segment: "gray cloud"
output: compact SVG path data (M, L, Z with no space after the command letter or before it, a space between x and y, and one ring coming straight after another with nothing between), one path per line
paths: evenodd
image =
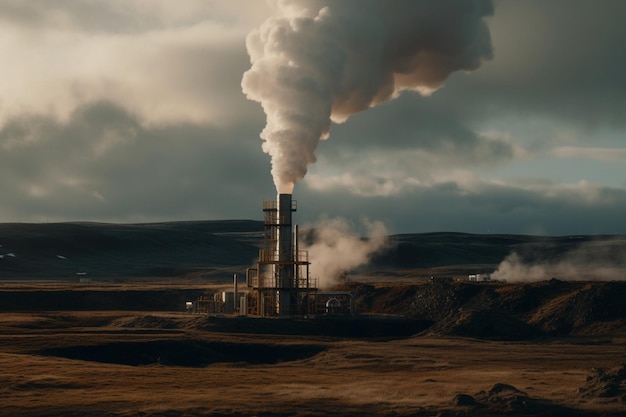
M486 117L491 113L519 116L520 112L565 119L573 123L582 123L591 128L603 123L624 127L626 107L626 56L622 52L626 30L622 18L626 13L626 3L618 0L602 0L591 2L583 0L523 1L501 0L496 2L496 15L490 25L493 37L496 59L486 65L473 78L473 83L458 83L451 86L444 94L456 89L472 98Z
M18 1L0 0L0 53L13 59L4 60L0 86L0 221L86 220L101 221L138 221L242 218L262 219L260 200L274 197L269 156L262 152L259 134L266 120L260 105L246 100L240 90L241 75L250 67L244 37L271 13L266 3L255 0L211 1ZM626 36L621 20L626 6L623 1L536 0L495 0L495 16L487 18L495 53L477 72L454 72L443 87L427 98L411 92L332 126L332 139L321 143L316 152L318 160L295 191L299 205L296 222L315 223L322 213L358 222L361 217L384 222L392 232L437 231L567 234L598 233L626 233L622 220L626 199L626 184L615 179L623 177L626 64L621 44Z
M40 117L24 118L9 123L0 133L1 186L4 197L0 206L3 216L15 216L32 221L73 219L78 220L95 219L133 221L175 218L222 218L232 216L251 218L257 212L256 207L250 207L249 197L264 189L271 192L271 179L262 158L251 127L223 130L207 126L175 125L159 128L143 128L136 118L113 104L101 102L78 109L65 125ZM22 142L15 142L16 137L22 138Z
M470 116L462 113L460 109L451 108L446 101L439 99L439 92L433 96L426 98L411 94L407 94L391 102L365 113L354 115L350 122L334 127L334 136L337 137L336 144L327 145L341 148L344 144L351 147L398 149L418 149L430 151L434 154L452 154L473 159L472 163L478 163L482 157L486 160L510 159L515 151L512 144L501 138L490 138L481 137L471 124Z
M225 124L238 122L242 113L257 111L239 92L240 77L248 61L243 40L253 20L252 14L257 8L253 3L239 14L247 17L233 23L230 19L237 13L233 5L227 6L217 2L186 1L175 4L168 1L142 1L85 2L77 1L29 3L0 1L0 19L8 23L0 28L0 35L5 41L0 44L0 53L11 58L4 61L3 75L0 79L0 124L25 112L54 117L64 122L76 108L92 102L110 101L141 117L142 123L160 124L186 122ZM128 28L120 28L114 23L118 15L124 18Z
M626 190L603 187L592 187L587 193L596 193L595 197L580 198L585 193L575 189L562 190L556 183L553 187L541 190L486 183L471 193L453 181L429 187L416 187L400 195L386 196L353 196L347 200L343 190L329 190L321 194L304 186L298 194L299 204L298 216L314 221L318 213L330 213L334 216L357 219L362 217L383 221L392 232L420 231L424 232L447 231L477 233L509 233L559 235L580 234L607 234L624 233L622 224L623 210L626 205Z

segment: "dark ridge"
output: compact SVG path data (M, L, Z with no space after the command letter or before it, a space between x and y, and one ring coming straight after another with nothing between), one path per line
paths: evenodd
M258 247L262 230L262 221L204 221L134 224L78 223L22 224L13 223L0 225L0 254L4 255L0 260L0 279L41 278L104 278L158 276L177 276L206 268L251 265L258 252ZM15 256L5 256L10 253Z
M609 262L623 264L626 251L626 236L610 236L606 235L586 236L540 236L495 234L491 235L482 235L461 233L441 232L440 233L404 234L390 236L390 244L388 248L374 257L373 263L379 267L396 268L420 268L453 265L469 265L486 264L497 265L512 253L516 253L521 261L527 263L558 259L569 252L584 245L592 257L605 259Z
M39 279L120 278L158 276L180 276L223 267L235 267L241 270L254 264L262 241L263 221L241 220L222 220L218 221L185 221L135 224L118 224L83 222L30 224L26 223L0 223L0 275L0 279ZM422 234L402 234L390 236L390 245L372 259L370 270L439 267L454 265L483 265L494 267L514 251L524 263L555 259L584 244L591 257L622 265L626 248L626 236L568 236L482 235L459 233L426 233ZM315 235L315 230L301 230L303 242ZM229 273L219 275L227 279Z
M204 291L196 289L181 290L173 289L163 290L125 290L121 291L107 290L86 291L72 290L36 290L14 291L0 291L0 311L22 312L29 311L94 311L99 310L108 311L117 310L140 311L182 311L186 301L197 299Z

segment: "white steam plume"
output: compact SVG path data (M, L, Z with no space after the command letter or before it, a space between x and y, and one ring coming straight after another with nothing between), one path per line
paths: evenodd
M591 242L584 244L561 255L557 259L534 262L524 261L522 256L515 252L507 256L500 264L495 272L490 277L496 280L505 280L509 282L533 282L555 278L566 281L595 281L626 280L626 242L617 239L613 242L601 244Z
M483 61L492 57L490 34L484 18L493 14L492 0L272 0L277 14L247 36L247 49L253 66L243 75L242 88L248 98L261 103L267 117L267 123L261 135L264 151L272 157L272 173L278 193L292 193L295 183L304 177L308 166L316 161L315 151L320 139L328 138L331 122L341 123L351 115L395 97L404 90L412 90L427 95L440 88L451 73L460 70L470 71L478 68Z
M349 222L341 218L334 219L322 219L317 226L314 226L311 242L303 244L303 249L308 250L311 263L311 275L318 279L318 286L323 289L328 289L340 281L341 277L350 270L367 264L372 255L388 246L388 232L384 224L378 221L374 222L362 221L368 237L362 238L353 232Z

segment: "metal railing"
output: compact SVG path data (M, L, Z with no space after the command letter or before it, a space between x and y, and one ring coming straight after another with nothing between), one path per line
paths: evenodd
M300 264L309 262L308 251L304 250L294 251L289 261L280 261L280 251L272 249L260 249L259 252L259 262L264 263L296 263Z
M270 271L266 271L259 274L256 269L250 269L247 276L248 286L255 288L277 289L283 287L280 282L280 277L276 272ZM291 286L287 288L298 290L317 289L318 278L314 277L306 276L306 274L298 275L298 279L294 278Z
M278 201L276 200L263 200L263 211L279 210L278 209ZM296 211L297 209L297 201L292 199L291 204L291 211Z

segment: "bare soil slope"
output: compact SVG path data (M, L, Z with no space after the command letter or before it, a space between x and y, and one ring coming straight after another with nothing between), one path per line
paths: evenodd
M435 323L428 332L438 335L449 335L502 340L527 340L550 336L597 336L605 334L626 334L626 282L568 282L555 279L532 283L483 283L461 282L443 279L434 280L411 285L367 284L352 283L343 287L354 292L358 304L369 312L401 314L407 317L430 320Z

